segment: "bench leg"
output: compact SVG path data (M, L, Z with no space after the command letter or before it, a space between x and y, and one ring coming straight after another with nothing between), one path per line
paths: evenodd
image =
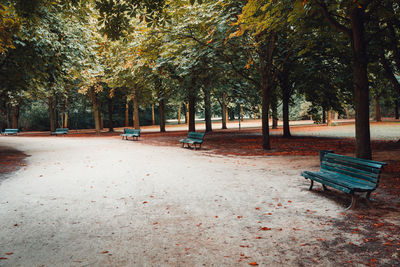
M372 209L374 208L371 202L372 201L374 200L372 199L370 199L371 192L367 192L366 195L366 202L369 208Z
M329 189L323 184L322 184L324 192L325 191L330 191L330 189Z
M352 196L352 200L350 205L345 209L346 211L350 209L353 210L354 210L355 206L356 206L357 198L358 198L357 195L356 196L353 192L351 195Z
M314 181L313 180L309 180L311 181L311 186L310 184L309 190L312 190L314 183Z

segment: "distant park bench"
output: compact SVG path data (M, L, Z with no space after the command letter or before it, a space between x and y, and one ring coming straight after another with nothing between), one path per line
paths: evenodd
M356 204L357 198L356 192L366 192L366 200L369 207L372 207L370 200L370 194L378 187L379 179L382 168L387 163L367 160L345 156L332 153L328 153L323 156L319 172L302 171L301 175L307 179L311 180L310 190L312 189L314 181L321 183L323 186L324 190L327 190L326 186L328 186L344 192L352 196L351 204L345 210L354 209Z
M128 140L128 137L132 137L133 141L136 138L137 141L140 136L140 130L136 129L131 129L125 128L124 131L124 133L119 136L122 136L122 140L125 137L126 140Z
M67 128L56 128L56 131L51 133L51 135L64 135L68 134L69 129Z
M1 134L6 135L17 135L19 131L18 129L5 129L3 133Z
M196 145L199 144L199 147L200 149L203 142L205 134L206 133L190 132L189 132L187 138L179 140L182 144L182 146L183 148L186 143L188 148L192 148L190 146L191 144L194 145L195 150L197 148Z

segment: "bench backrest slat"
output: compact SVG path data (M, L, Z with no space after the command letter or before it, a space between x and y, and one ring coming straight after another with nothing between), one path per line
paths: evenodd
M321 166L321 170L325 170L334 172L348 176L348 180L373 186L378 184L379 180L379 176L382 168L387 163L374 161L355 158L336 154L329 153L324 156Z
M69 128L56 128L56 132L68 132L69 130Z
M321 170L326 170L334 172L348 176L351 181L357 182L371 186L374 186L378 181L378 179L379 175L375 177L372 177L366 174L362 174L358 173L355 171L350 171L344 166L343 166L336 164L332 164L327 162L323 162L321 166Z
M140 134L140 130L138 129L131 129L125 128L124 130L124 134Z
M190 138L202 140L204 139L205 133L195 132L189 132L188 134L188 138Z

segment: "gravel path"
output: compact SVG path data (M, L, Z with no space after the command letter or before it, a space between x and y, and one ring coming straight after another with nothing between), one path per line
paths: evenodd
M27 166L21 169L0 184L0 266L245 266L257 264L264 266L312 265L333 266L350 262L369 262L371 256L368 251L356 253L350 249L342 248L343 244L362 242L363 235L354 235L338 230L337 224L346 220L343 211L344 205L348 204L348 197L339 193L321 197L321 191L308 192L308 183L299 175L300 169L315 169L319 164L316 157L227 157L207 155L203 152L171 147L159 147L146 145L139 142L123 141L118 137L93 138L43 137L5 137L0 139L0 144L11 146L31 156L26 159ZM381 216L383 220L399 223L393 216L393 211ZM380 263L393 263L396 259L389 258ZM339 246L342 251L339 255L332 249Z

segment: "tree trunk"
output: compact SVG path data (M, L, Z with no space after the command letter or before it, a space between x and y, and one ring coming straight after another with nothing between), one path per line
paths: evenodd
M275 96L272 102L271 101L272 121L272 129L277 129L278 127L278 114L277 103L277 99L275 99Z
M6 107L7 123L7 128L12 128L12 106L9 102Z
M374 98L375 115L375 117L376 122L381 122L382 120L381 114L381 110L379 102L380 98L378 95L375 95Z
M134 108L133 114L133 118L134 122L133 125L135 129L140 129L140 126L139 111L138 97L135 91L134 95L135 93L133 100L133 110Z
M178 114L178 124L181 124L181 113L182 105L183 104L179 103Z
M290 91L288 72L286 69L283 73L281 82L282 92L282 103L283 123L283 135L286 139L287 138L291 137L289 121L289 107L290 97L291 89Z
M356 114L356 157L366 159L371 159L372 157L370 137L369 106L369 89L367 73L367 66L368 62L366 50L366 43L364 37L364 10L361 8L354 7L351 12L350 16L352 29L352 39L354 82L354 98Z
M96 134L99 135L101 131L100 122L100 114L99 114L100 112L98 103L94 102L93 105L93 111L95 126Z
M160 125L160 132L166 132L165 125L165 102L163 97L162 97L160 98L159 99L159 109Z
M205 113L205 120L206 132L211 132L212 130L211 110L211 99L210 101L211 94L209 88L205 88L203 91L204 95Z
M185 124L189 124L189 103L186 103L186 111L185 115L186 113L185 118Z
M223 93L222 98L221 106L222 114L222 129L227 129L227 114L228 116L227 108L226 97L226 93Z
M103 114L100 108L99 110L99 114L100 126L100 130L103 130L104 129L104 125Z
M188 130L191 132L195 132L195 98L194 93L192 89L190 89L188 98L189 102L188 107L189 105L188 111L189 109L189 117L188 121L189 125Z
M56 130L55 118L54 117L55 114L54 109L53 96L49 96L48 99L49 112L50 126L50 131L53 132Z
M130 101L128 97L126 102L125 109L125 127L129 127L129 101Z
M333 111L331 110L329 110L325 113L327 113L327 126L332 126Z
M110 97L108 100L108 115L109 125L108 123L109 132L114 132L113 114L114 108L113 101Z
M155 111L154 104L152 104L152 125L155 125Z
M20 109L20 105L17 105L13 107L12 120L12 128L17 129L18 129L18 125Z
M397 98L395 101L395 119L398 120L399 118L399 101Z

